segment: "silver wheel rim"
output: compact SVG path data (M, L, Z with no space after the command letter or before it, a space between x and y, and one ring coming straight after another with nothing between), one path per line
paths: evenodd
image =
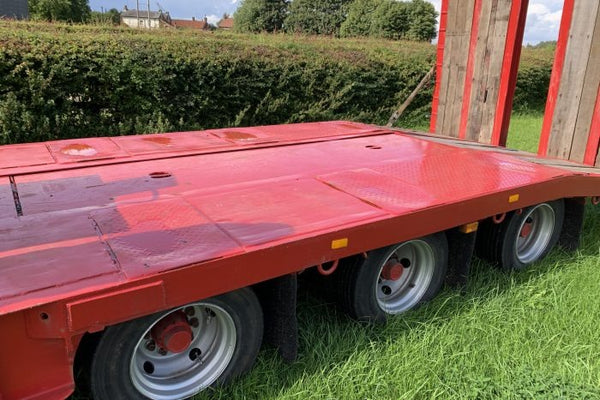
M196 303L172 311L157 318L141 336L135 347L130 364L130 377L135 388L145 396L154 399L179 399L191 396L207 387L216 381L231 361L236 344L236 328L233 319L224 309L213 304ZM150 333L153 327L161 320L170 314L185 311L192 333L192 340L187 349L179 353L171 353L152 346L153 340Z
M375 287L375 294L379 306L386 314L396 314L404 312L414 307L420 302L430 285L434 275L436 262L434 252L430 245L422 240L413 240L398 245L380 266ZM403 269L400 278L396 280L386 279L381 275L385 266L390 262L397 262L401 264Z
M517 259L524 264L529 264L539 259L546 250L554 232L555 226L555 213L553 209L550 205L544 203L536 206L529 210L524 217L517 231L517 236L515 240L515 250Z

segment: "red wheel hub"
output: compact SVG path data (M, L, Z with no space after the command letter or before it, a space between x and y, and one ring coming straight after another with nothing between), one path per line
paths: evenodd
M395 261L388 261L383 268L381 273L381 277L386 280L397 281L402 276L404 268L403 265Z
M521 237L525 238L531 234L533 228L533 224L531 223L525 223L522 228L520 234Z
M151 334L158 347L173 353L180 353L184 351L190 346L193 336L191 328L183 311L176 311L162 319L151 329Z

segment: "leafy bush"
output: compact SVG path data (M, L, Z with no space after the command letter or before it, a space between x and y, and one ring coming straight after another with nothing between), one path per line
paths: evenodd
M523 48L516 87L514 102L514 109L518 111L543 111L544 109L551 76L555 46L547 45L545 46L527 47Z
M0 144L79 137L102 136L323 120L347 119L384 125L392 112L408 95L434 62L436 47L425 43L363 39L346 40L282 35L248 35L178 31L147 32L103 26L80 26L0 21ZM516 107L539 107L545 96L549 74L547 52L531 53L526 49L516 95ZM416 99L399 124L425 124L429 116L432 91L431 84Z
M111 135L335 119L359 119L367 122L384 123L394 108L411 90L433 62L434 49L431 45L363 40L347 41L312 38L296 38L284 35L245 35L171 31L145 32L117 28L5 22L0 23L0 142L9 143L87 136ZM428 103L426 93L421 102Z

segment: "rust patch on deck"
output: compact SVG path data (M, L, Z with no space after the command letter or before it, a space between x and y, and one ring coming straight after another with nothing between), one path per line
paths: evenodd
M162 137L158 136L160 137L148 137L141 139L147 142L150 142L162 145L168 145L171 143L172 139L168 137Z
M97 150L90 146L86 144L74 143L61 148L60 152L63 154L73 156L93 156L97 154Z

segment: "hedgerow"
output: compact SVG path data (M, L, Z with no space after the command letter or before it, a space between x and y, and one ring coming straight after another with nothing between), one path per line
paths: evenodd
M14 143L78 137L103 136L323 120L346 119L383 124L397 105L402 102L434 62L435 48L430 44L362 39L347 40L283 35L247 35L173 31L147 32L118 28L8 22L0 22L0 143ZM426 120L430 114L431 86L419 95L404 120Z

